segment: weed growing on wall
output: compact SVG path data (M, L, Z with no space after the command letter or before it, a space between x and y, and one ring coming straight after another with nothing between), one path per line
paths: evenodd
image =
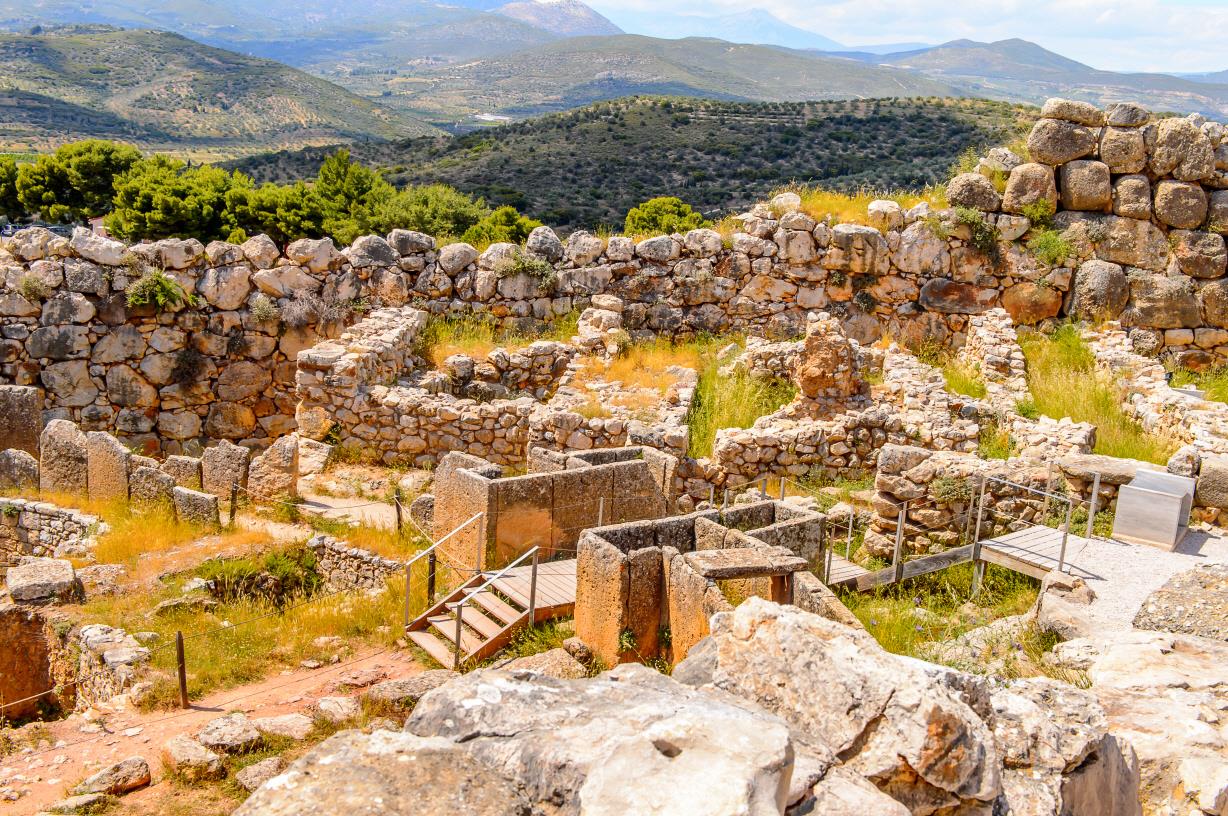
M131 308L146 306L152 306L160 312L186 305L194 306L196 301L194 296L186 292L176 280L161 270L147 269L135 283L130 284L126 292L126 303Z

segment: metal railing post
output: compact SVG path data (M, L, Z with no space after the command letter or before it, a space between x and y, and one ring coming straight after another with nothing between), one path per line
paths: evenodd
M831 550L828 550L825 555L824 570L823 583L826 585L830 583L830 576L832 560L832 554Z
M855 509L849 504L849 516L848 531L846 543L846 560L851 560L851 548L853 539L854 529Z
M906 501L901 505L898 519L892 565L893 569L893 583L899 582L902 577L903 566L902 553L907 516L908 506L908 502Z
M984 575L984 562L980 559L981 549L981 534L987 483L987 479L982 474L979 495L977 501L977 511L975 529L972 545L972 551L973 573L971 593L974 597L978 592Z
M599 527L603 526L604 518L604 511L605 497L599 497L599 504L598 509L597 526Z
M1067 507L1066 520L1063 529L1063 533L1059 555L1058 572L1065 572L1065 561L1067 544L1073 511L1073 500L1067 499Z
M531 568L529 596L528 611L528 626L535 626L537 582L540 549L534 548L532 559Z
M1097 471L1094 476L1089 508L1089 513L1086 530L1086 538L1091 539L1094 534L1094 526L1095 518L1098 508L1098 503L1101 478L1101 474Z
M187 685L185 652L184 647L184 641L182 631L176 631L176 646L177 668L180 702L181 708L186 709L190 708Z

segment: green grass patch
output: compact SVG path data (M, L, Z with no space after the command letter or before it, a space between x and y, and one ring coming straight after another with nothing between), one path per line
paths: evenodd
M1223 403L1228 403L1228 367L1201 372L1195 372L1184 369L1174 371L1170 384L1175 387L1192 387L1202 390L1206 399Z
M942 367L946 388L950 392L970 397L974 399L983 399L987 393L987 387L978 367L957 359L952 358L947 360Z
M689 455L696 458L711 456L717 432L723 428L749 428L758 418L772 413L794 400L798 389L791 381L780 378L765 380L753 378L744 372L738 372L729 377L722 377L718 372L719 367L715 359L710 359L701 373L689 417Z
M1180 444L1170 437L1147 432L1123 411L1119 389L1109 376L1096 370L1094 356L1075 325L1065 323L1049 336L1034 332L1021 332L1019 340L1027 361L1027 379L1035 409L1040 413L1056 419L1068 417L1077 422L1088 422L1096 426L1095 453L1164 464Z
M845 604L884 648L893 653L917 657L924 655L928 645L958 637L968 631L998 619L1027 611L1035 601L1039 590L1039 583L1031 578L994 565L988 565L980 593L970 601L973 565L967 563L864 593L843 590L838 594Z
M1014 453L1015 443L1008 430L994 421L986 421L981 424L978 441L978 455L984 459L991 459L1006 460Z

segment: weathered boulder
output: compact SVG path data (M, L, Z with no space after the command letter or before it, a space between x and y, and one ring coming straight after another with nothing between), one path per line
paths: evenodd
M590 264L597 260L604 250L604 240L583 230L578 230L569 236L566 247L566 256L568 261L579 266ZM697 254L706 250L708 245L704 240L704 236L697 236L694 240ZM717 235L717 241L716 252L721 248L719 232Z
M87 438L74 423L67 420L55 419L46 425L40 438L41 459L40 476L40 488L44 493L64 492L68 493L85 494L87 486Z
M239 401L260 394L272 384L272 375L266 368L247 360L241 360L230 363L223 369L217 379L216 393L220 400Z
M400 259L400 254L382 237L371 235L358 237L350 247L343 252L354 269L361 269L371 267L385 267L398 266Z
M893 256L896 266L903 272L920 277L939 277L948 275L951 264L951 258L947 242L936 236L925 223L917 222L908 227L901 233L899 245Z
M466 243L454 243L443 247L439 252L437 262L439 269L449 275L454 275L464 269L477 260L479 253L470 245Z
M237 309L244 304L251 290L251 268L245 264L237 264L232 266L219 266L208 269L198 282L198 290L208 303L218 309L231 310Z
M151 780L150 766L142 756L134 756L104 768L90 776L73 788L72 793L78 795L95 793L110 794L122 794L148 785Z
M26 557L16 566L10 567L5 578L10 597L17 602L37 604L55 604L81 600L83 596L83 588L70 561L58 559Z
M235 781L246 790L251 792L256 790L269 780L281 773L285 765L284 760L278 756L273 756L253 764L235 774Z
M1041 118L1035 124L1027 139L1028 152L1034 161L1054 166L1061 165L1088 155L1094 150L1097 144L1097 132L1086 126L1057 119Z
M277 500L292 499L298 496L297 482L299 474L299 441L297 435L291 434L279 439L251 461L248 473L248 490L260 500Z
M1150 119L1150 112L1135 103L1124 102L1110 104L1106 110L1106 124L1110 126L1133 127L1139 127L1148 123Z
M0 451L0 490L37 491L39 486L39 465L38 460L24 450L10 448Z
M1217 233L1182 230L1172 230L1169 236L1176 271L1194 278L1201 278L1205 279L1222 277L1228 267L1228 254L1223 237Z
M173 502L174 478L158 469L153 467L142 466L134 469L129 478L129 488L131 500L136 503L169 505Z
M996 212L1001 205L1002 199L991 181L979 173L960 173L949 182L947 188L947 198L951 205L969 207L988 212Z
M1130 284L1130 301L1120 318L1124 326L1144 326L1156 328L1193 328L1200 324L1201 316L1195 291L1190 278L1174 278L1133 269L1127 276Z
M291 713L274 717L258 718L251 720L252 725L261 735L283 737L298 740L304 740L310 735L314 727L314 721L309 717L300 713Z
M978 314L992 307L998 299L998 291L993 288L984 288L968 283L936 278L928 281L921 287L919 299L920 304L928 310L950 314Z
M1107 164L1112 174L1132 174L1139 173L1145 169L1147 162L1147 156L1145 142L1141 132L1137 128L1108 127L1101 133L1099 147L1099 158Z
M1046 100L1043 105L1040 114L1042 118L1056 119L1094 127L1099 127L1105 125L1105 113L1089 102L1054 97Z
M289 769L265 783L234 812L234 816L330 816L343 813L352 816L411 813L417 816L453 816L461 813L488 816L524 816L529 807L516 784L497 768L473 763L466 748L448 740L380 730L368 735L353 730L336 734L290 765Z
M322 697L316 701L316 710L320 716L335 724L344 723L353 720L361 714L361 707L359 701L353 697L331 696L333 697Z
M243 256L254 268L263 270L273 268L280 256L280 251L274 241L268 236L264 234L259 234L244 242L240 247Z
M1180 181L1195 182L1210 177L1215 169L1214 151L1210 141L1197 125L1185 118L1170 117L1160 120L1155 127L1155 140L1150 151L1150 170L1155 177L1171 176Z
M1107 212L1112 210L1112 192L1110 172L1108 165L1100 161L1088 160L1076 160L1063 165L1060 169L1061 191L1060 199L1062 207L1068 210L1102 211Z
M526 242L526 249L552 263L562 259L564 252L564 248L556 233L549 226L539 226L531 232Z
M1228 328L1228 279L1220 279L1209 282L1199 289L1198 296L1203 321L1208 325L1223 328Z
M304 238L293 242L286 247L285 256L298 266L306 268L315 274L325 272L339 264L343 257L337 250L331 238L315 239L308 239Z
M1056 208L1058 197L1053 168L1049 165L1032 162L1019 165L1010 172L1001 207L1004 212L1022 214L1025 206L1041 201L1048 202Z
M95 234L89 229L82 227L76 227L68 244L78 256L90 261L107 266L118 266L122 264L124 255L127 249L123 243Z
M263 737L246 716L238 711L210 721L196 736L197 741L208 749L230 754L244 753L252 750L261 744Z
M218 497L212 494L195 491L177 485L172 492L173 505L178 518L182 521L207 527L216 527L220 525Z
M1126 305L1130 292L1126 275L1121 266L1107 261L1091 260L1082 264L1075 274L1069 311L1072 316L1096 322L1116 319Z
M14 449L24 451L35 456L39 454L39 441L42 425L42 396L35 387L11 385L0 385L0 450Z
M241 488L246 486L251 452L248 448L236 445L224 439L216 445L205 449L199 461L201 489L216 496L229 499L233 483L238 483Z
M385 681L374 684L363 692L363 697L376 704L407 709L412 709L426 693L460 676L457 672L439 669L425 671L407 678Z
M393 229L387 237L388 243L402 256L426 253L435 249L436 243L433 237L420 232L402 229Z
M526 671L560 679L580 679L589 676L586 668L564 649L560 647L536 654L504 661L497 664L495 668L512 673Z
M49 392L56 395L57 401L60 405L71 407L84 407L94 403L100 391L89 374L89 364L84 360L70 360L45 366L40 373L40 378L45 389Z
M91 500L109 501L115 499L127 500L129 496L129 474L131 467L131 452L118 440L109 433L94 431L86 433L87 445L87 477L88 493Z
M1022 281L1004 290L1002 296L1002 306L1009 314L1014 323L1020 325L1032 325L1048 318L1058 316L1063 302L1063 294L1051 285Z
M96 310L93 304L84 295L74 292L67 292L63 291L43 302L40 323L45 326L70 323L87 323L96 315Z
M187 735L181 734L170 739L163 747L163 763L165 767L187 782L199 782L224 778L225 770L221 756L207 748Z
M1194 229L1202 225L1207 216L1208 200L1205 191L1196 183L1165 179L1158 182L1155 187L1153 207L1156 218L1166 225L1179 229Z
M842 400L862 392L866 388L858 370L857 354L837 321L827 316L810 324L804 344L794 370L794 379L802 393L810 399L833 399Z

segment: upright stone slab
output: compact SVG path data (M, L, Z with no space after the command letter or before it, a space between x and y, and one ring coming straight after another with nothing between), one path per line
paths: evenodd
M87 490L87 438L74 423L67 420L51 420L44 429L40 438L41 459L40 464L40 491L45 492L59 492L85 494Z
M176 486L173 490L173 501L176 514L180 521L210 527L220 527L219 505L217 496Z
M250 450L223 439L218 445L206 449L201 458L201 468L202 490L221 498L229 498L232 484L237 481L241 487L247 487Z
M24 450L37 458L39 453L42 401L38 389L28 386L2 385L0 389L0 450L11 449Z
M147 504L171 504L173 500L173 492L176 486L174 478L158 469L150 467L138 467L132 473L129 479L130 497L132 501Z
M89 498L95 500L129 499L129 474L131 454L115 437L106 432L92 431L86 434L87 444L87 482Z
M37 459L26 451L17 449L8 449L0 452L0 490L7 490L11 489L37 491L39 483L39 465Z
M263 453L252 460L249 470L248 489L255 500L296 498L299 463L298 439L296 435L290 434L279 439Z
M178 455L171 455L161 464L161 470L172 478L176 485L194 490L201 490L202 480L202 462L200 458Z

